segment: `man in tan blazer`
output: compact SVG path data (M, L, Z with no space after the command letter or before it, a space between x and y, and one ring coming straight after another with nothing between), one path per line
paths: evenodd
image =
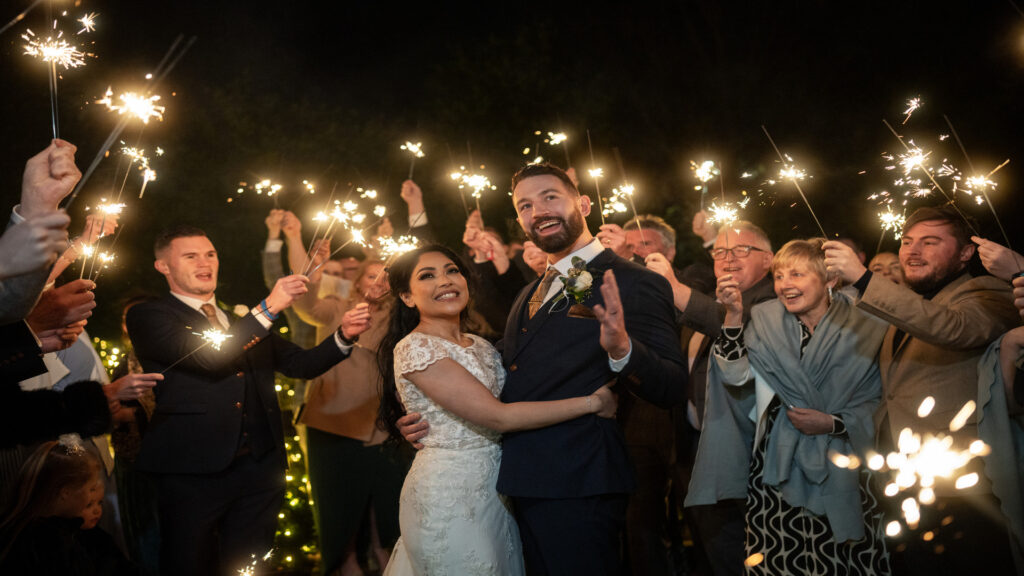
M955 208L948 206L920 208L906 220L899 255L907 286L897 285L866 270L850 249L839 242L826 242L826 265L856 287L860 295L857 306L892 323L883 343L879 358L883 387L883 399L875 416L877 444L883 454L893 450L903 429L908 428L921 435L952 435L955 449L964 450L978 435L976 415L972 415L960 429L951 430L950 422L969 401L977 400L977 363L989 344L1020 321L1012 302L1011 285L991 276L972 277L967 270L976 248L970 241L971 230ZM977 568L976 550L986 550L986 564L1013 567L1005 522L982 471L980 458L971 462L982 480L971 490L955 490L951 480L936 479L936 504L922 507L921 533L932 529L932 538L926 542L918 532L905 532L905 542L890 541L897 573L946 574L966 574ZM927 396L935 399L934 409L922 419L916 413ZM952 516L952 524L941 524L947 516Z

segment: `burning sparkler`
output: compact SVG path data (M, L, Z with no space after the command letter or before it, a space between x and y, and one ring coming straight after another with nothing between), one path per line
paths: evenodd
M163 106L156 103L162 98L158 95L143 96L134 92L126 92L119 95L118 99L121 103L116 105L113 100L113 89L109 86L103 97L94 103L106 105L108 109L115 111L119 114L140 119L144 124L148 124L151 117L163 121L163 112L167 109Z
M762 125L762 129L778 156L780 161L783 165L779 175L781 178L790 180L800 195L819 228L823 237L828 237L803 191L798 181L805 179L806 175L804 171L793 164L793 159L787 155L783 154L776 145L766 127Z
M564 132L553 133L555 132L548 132L548 137L545 142L553 146L562 145L566 163L566 170L568 170L571 166L569 154L567 146L568 138ZM537 164L543 161L542 157L538 156L532 163Z
M411 181L413 177L415 162L417 158L421 158L425 156L422 150L422 145L420 142L414 143L406 141L406 143L400 146L401 149L408 151L411 155L410 167L408 177Z
M27 42L24 46L24 54L38 58L44 62L62 66L66 69L84 66L86 53L82 52L79 48L62 38L62 32L58 33L57 37L48 37L44 40L39 40L33 31L28 30L21 37Z
M198 336L203 340L202 344L161 371L162 375L179 363L190 357L205 347L210 346L215 350L220 351L222 346L227 339L234 336L231 334L225 333L218 329L208 329L201 333L193 332L191 333Z
M86 32L90 32L94 31L95 27L95 19L97 15L96 13L89 13L76 20L81 23L83 27L77 34L81 34Z
M923 104L920 97L915 97L907 101L907 109L903 113L905 114L905 118L902 124L905 125L910 118L914 111L920 108Z

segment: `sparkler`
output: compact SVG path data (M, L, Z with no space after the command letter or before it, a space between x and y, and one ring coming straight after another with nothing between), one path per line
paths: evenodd
M695 178L701 183L694 188L701 191L700 200L700 209L703 210L704 208L705 197L708 191L707 183L721 172L715 165L713 161L707 160L703 161L699 164L691 160L690 162Z
M227 339L234 336L217 329L207 329L201 333L193 332L191 333L198 336L203 340L202 344L184 356L177 360L160 372L161 374L165 373L176 365L208 346L212 347L215 350L220 351L222 346Z
M413 178L414 168L416 159L424 157L425 155L422 150L422 145L420 142L414 143L406 141L406 143L400 146L401 149L408 151L411 155L410 167L408 177L409 181Z
M94 103L106 105L109 110L115 111L120 115L126 115L139 119L145 124L149 123L151 117L163 121L163 112L167 109L163 106L156 103L162 98L158 95L143 96L134 92L124 92L117 97L121 104L114 103L112 87L108 87L103 97Z
M915 97L907 101L907 109L903 112L906 116L901 125L905 125L910 118L914 111L920 108L923 104L920 97Z
M497 190L496 186L492 185L489 179L486 175L478 173L476 174L468 174L463 166L461 172L452 172L449 177L459 182L459 190L468 189L472 190L471 197L475 199L477 211L480 212L482 220L482 213L480 205L480 199L484 190Z
M973 486L980 479L976 473L958 474L975 457L987 455L992 449L981 440L971 441L966 450L953 449L954 437L942 433L920 435L905 427L898 436L897 450L886 455L870 452L865 455L867 468L876 471L886 469L895 476L884 488L885 495L892 498L904 493L908 495L901 503L904 521L911 529L916 528L920 520L920 505L929 505L935 502L934 486L938 479L954 480L954 486L959 490ZM833 464L839 467L857 469L862 463L856 455L844 455L833 451L828 455ZM969 401L951 421L949 427L952 432L960 430L975 409L975 402ZM919 406L917 413L920 418L928 417L935 405L934 397L926 397ZM886 528L890 536L896 536L901 530L899 522L893 522ZM916 487L916 496L909 496Z
M95 19L97 15L96 13L90 13L85 15L77 20L82 24L83 28L77 34L81 34L85 32L90 32L94 31L95 27Z
M149 94L177 64L195 41L195 37L191 38L182 45L183 36L178 36L158 64L153 74L146 76L150 80L145 94ZM64 210L68 210L110 148L127 125L130 116L123 115L99 149L88 167L63 206Z
M36 0L24 10L17 15L0 29L0 35L1 35L13 26L24 19L30 11L31 11L44 0Z
M556 146L561 144L564 152L566 164L566 171L571 167L571 165L569 154L567 146L568 138L566 134L562 132L555 133L551 132L548 132L548 137L546 141L549 145ZM532 163L539 163L543 160L539 157Z
M589 129L587 131L587 137L591 163L592 167L588 172L594 182L597 199L598 203L599 213L601 217L601 224L605 225L605 216L600 193L599 180L603 175L603 169L595 166L593 150Z
M886 212L879 212L878 216L881 227L881 233L879 242L876 249L876 253L880 251L885 235L885 231L893 231L894 240L898 240L901 237L903 228L905 224L906 218L905 214L897 214L892 211L891 207L887 207Z
M815 221L823 237L828 237L799 184L799 180L803 180L806 176L805 172L792 164L792 159L787 156L784 156L776 145L766 127L762 125L762 129L778 156L783 166L779 173L780 178L789 179L793 184L797 190Z
M906 154L900 156L900 163L904 168L905 174L909 174L913 169L919 168L929 179L935 188L946 198L948 202L960 216L975 235L979 235L977 231L963 213L956 205L953 200L936 181L931 171L924 162L927 157L930 153L925 153L912 142L909 145L900 134L891 126L887 120L883 119L883 123L897 139L906 151Z
M53 20L53 27L56 36L50 36L43 40L38 40L30 28L21 36L25 41L24 54L40 59L43 63L48 63L50 73L48 77L51 111L51 118L53 138L59 138L59 107L57 66L61 65L66 69L84 66L86 54L63 38L63 31L57 31L57 21Z
M272 557L273 549L272 549L260 558L253 554L251 555L252 561L250 564L237 570L238 576L255 576L255 571L258 566L259 562L266 562Z

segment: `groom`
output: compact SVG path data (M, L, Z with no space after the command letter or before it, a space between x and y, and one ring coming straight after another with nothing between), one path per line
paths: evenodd
M509 375L501 398L505 402L556 400L589 394L609 381L618 380L620 394L627 390L663 408L684 400L686 374L674 325L671 290L664 278L618 256L592 236L583 220L591 211L590 197L581 195L569 176L555 165L528 165L512 177L513 197L518 220L527 236L548 255L548 273L522 291L512 308L503 341L503 361ZM497 489L513 498L530 574L616 574L622 570L620 538L624 524L628 493L634 489L633 475L622 436L616 421L589 416L541 429L505 434ZM581 258L594 281L590 291L577 297L557 298L575 258Z
M614 254L591 235L584 222L591 208L590 198L581 195L567 173L553 165L528 165L512 177L513 197L520 224L528 237L548 255L548 273L522 290L513 306L502 342L504 364L508 375L501 399L506 402L554 400L589 395L605 383L618 380L620 393L626 390L664 408L685 400L686 375L674 323L671 289L665 278ZM590 415L542 429L505 434L497 490L513 498L529 575L616 574L622 573L621 541L628 495L634 488L633 474L622 435L615 421ZM574 290L575 295L558 298L564 284L558 278L568 276L575 257L581 259L593 282L589 290ZM425 435L428 425L415 412L398 421L405 439L414 443Z

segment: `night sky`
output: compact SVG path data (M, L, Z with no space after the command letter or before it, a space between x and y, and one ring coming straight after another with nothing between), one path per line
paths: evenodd
M111 84L116 92L138 88L178 34L198 39L157 91L167 108L162 122L130 125L121 138L148 151L159 177L138 201L138 176L131 177L117 267L101 276L96 295L101 304L89 327L94 335L116 338L120 299L134 292L166 290L149 251L156 230L169 222L190 222L206 228L221 254L221 301L252 304L265 294L259 271L259 250L266 235L262 219L275 202L259 195L234 193L240 182L269 178L286 186L278 202L307 218L319 206L301 192L302 179L315 181L320 205L336 182L341 197L351 185L378 189L392 208L402 208L397 192L410 164L401 142L422 141L426 156L415 165L431 219L449 245L461 238L464 210L448 174L455 165L481 165L499 189L483 199L484 220L503 231L513 228L508 176L536 153L537 131L566 131L573 165L590 168L585 131L591 132L596 163L606 170L602 193L623 181L611 151L618 147L641 211L663 214L680 229L682 258L697 246L686 234L699 201L689 161L709 159L722 163L726 200L737 201L743 189L753 198L745 216L765 226L777 244L819 232L792 185L764 186L780 167L761 127L813 177L803 187L828 234L852 234L872 253L879 239L876 206L865 198L874 191L897 191L882 155L901 147L881 122L885 118L918 144L969 173L967 162L948 133L942 114L952 119L977 170L985 172L1009 157L1012 161L994 177L1000 186L989 194L1017 249L1024 239L1016 220L1024 203L1017 191L1024 172L1021 90L1024 79L1024 19L1011 2L771 2L691 1L653 4L509 5L484 8L425 3L413 9L386 2L364 3L147 1L114 3L85 0L61 22L72 34L82 13L98 12L96 32L75 37L97 55L84 67L64 72L60 85L61 136L79 145L78 164L84 170L115 123L112 114L93 104ZM0 38L4 133L0 158L4 207L16 203L24 160L45 146L51 134L46 66L21 54L23 29L46 30L44 5ZM102 163L71 211L77 235L84 208L114 195L122 173L114 155ZM992 239L1000 239L989 209L958 194L958 206L978 219L979 230ZM925 104L901 127L907 99L919 95ZM564 166L564 152L539 142L541 155ZM0 19L5 22L30 2L5 3ZM911 207L943 201L937 197L912 202ZM396 229L403 230L404 211L397 209ZM581 191L594 195L589 178Z

